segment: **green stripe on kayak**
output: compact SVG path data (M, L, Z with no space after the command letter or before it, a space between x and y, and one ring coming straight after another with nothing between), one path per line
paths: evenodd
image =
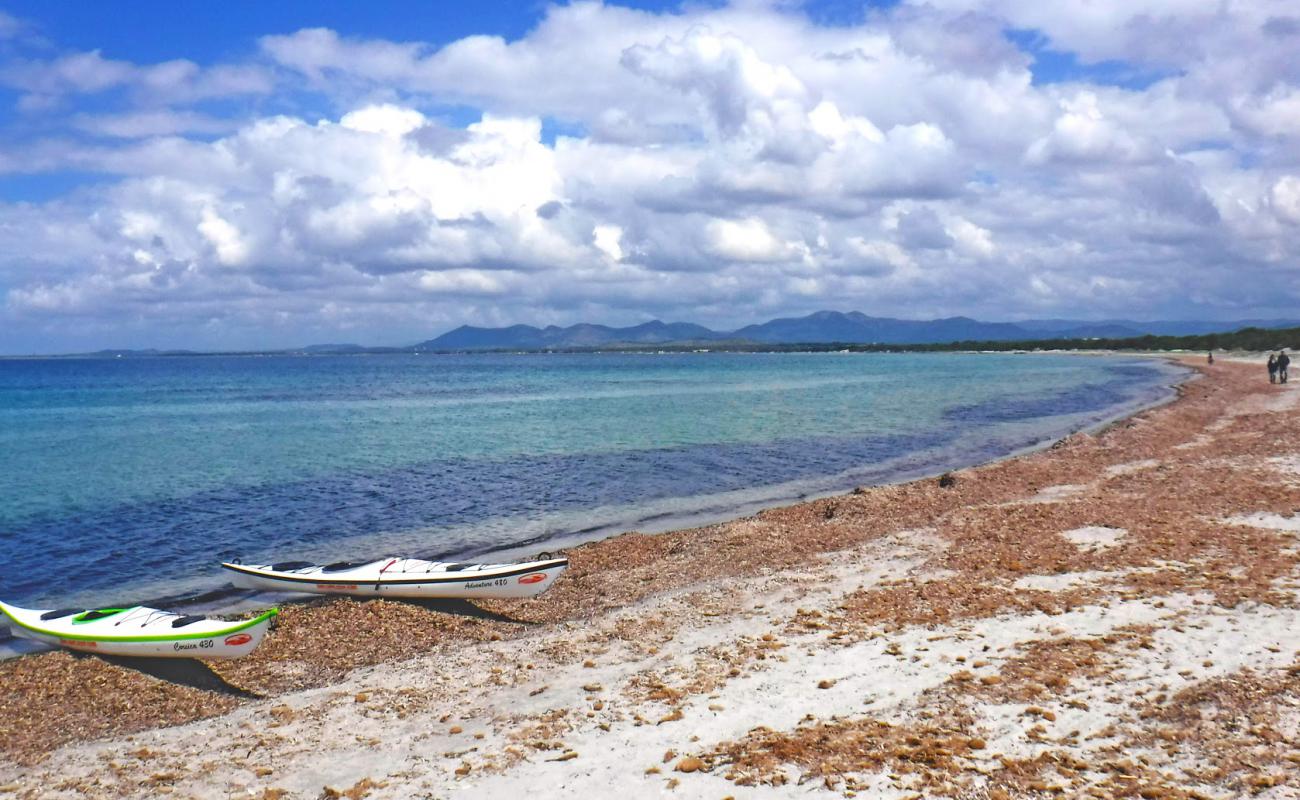
M277 615L279 608L273 608L252 619L233 624L231 627L206 633L144 636L93 636L65 633L36 627L20 622L1 605L0 610L15 624L27 630L44 635L66 640L135 643L178 641L213 638L232 634L254 626Z

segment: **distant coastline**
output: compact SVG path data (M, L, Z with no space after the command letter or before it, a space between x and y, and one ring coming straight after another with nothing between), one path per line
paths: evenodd
M730 331L717 331L691 323L664 323L657 320L625 328L583 323L564 328L515 325L498 328L459 327L433 339L406 346L372 346L350 343L316 344L299 347L245 350L143 349L104 349L88 352L42 355L8 354L0 358L153 358L213 356L319 356L400 354L662 352L822 352L844 350L855 352L922 352L1052 350L1267 350L1300 346L1300 320L1178 321L1127 321L1031 320L1012 323L984 322L964 317L929 320L911 320L871 317L855 312L819 311L804 317L776 319Z
M610 354L763 353L887 353L994 352L998 353L1096 351L1169 353L1215 351L1262 352L1281 349L1300 350L1300 327L1280 329L1249 328L1226 333L1179 336L1146 335L1121 339L1050 339L894 344L839 342L803 342L781 343L732 342L637 344L619 343L601 346L575 347L464 349L421 349L417 347L372 347L354 346L344 350L312 348L248 351L126 350L46 355L0 355L0 360L57 359L88 359L216 357L327 357L383 355L481 355Z

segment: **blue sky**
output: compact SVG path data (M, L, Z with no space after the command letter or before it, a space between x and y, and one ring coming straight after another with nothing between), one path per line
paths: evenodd
M898 316L1239 318L1290 314L1300 219L1298 16L1280 1L1210 9L1189 0L1138 0L1122 6L994 0L871 3L740 0L734 3L200 3L64 4L9 2L0 7L0 352L46 352L102 346L269 347L320 341L414 342L461 323L633 323L656 317L725 326L830 307Z
M231 3L170 2L147 0L129 3L51 3L26 1L5 3L8 13L30 21L36 31L60 47L85 50L102 49L113 55L140 62L185 58L206 62L237 59L250 56L260 35L291 32L308 27L327 27L360 36L403 41L417 39L438 46L466 36L487 33L518 39L536 24L546 10L544 3L483 0L473 3L431 2L349 2L342 0L273 3L240 1ZM665 3L627 3L633 7L666 8Z

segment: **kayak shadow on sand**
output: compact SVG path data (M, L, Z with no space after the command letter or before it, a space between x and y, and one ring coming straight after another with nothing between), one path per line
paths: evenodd
M436 598L408 598L386 597L382 599L407 603L427 610L459 616L469 617L482 620L528 626L539 624L532 621L518 619L478 607L466 599Z
M179 659L135 657L99 654L75 654L80 657L101 659L116 666L137 671L166 682L245 699L261 699L262 695L234 686L225 680L205 663L195 659Z
M359 597L354 599L361 602L383 601L407 604L427 610L436 612L488 621L527 626L540 624L534 621L519 619L503 614L483 609L467 599L457 598L419 598L385 596L381 597ZM309 606L328 602L334 598L324 598L319 595L305 595L277 600L281 607L293 604Z

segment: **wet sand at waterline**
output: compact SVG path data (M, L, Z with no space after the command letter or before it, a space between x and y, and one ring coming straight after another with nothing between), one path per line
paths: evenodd
M253 657L211 666L239 694L189 687L96 659L51 652L0 663L0 797L419 797L623 793L628 796L1035 797L1047 792L1105 797L1297 797L1300 771L1300 449L1293 432L1300 390L1263 381L1262 365L1190 362L1205 374L1181 387L1179 400L1040 452L958 472L950 488L930 479L778 508L724 524L654 536L631 534L569 550L572 566L552 591L534 600L428 605L332 598L292 605Z

